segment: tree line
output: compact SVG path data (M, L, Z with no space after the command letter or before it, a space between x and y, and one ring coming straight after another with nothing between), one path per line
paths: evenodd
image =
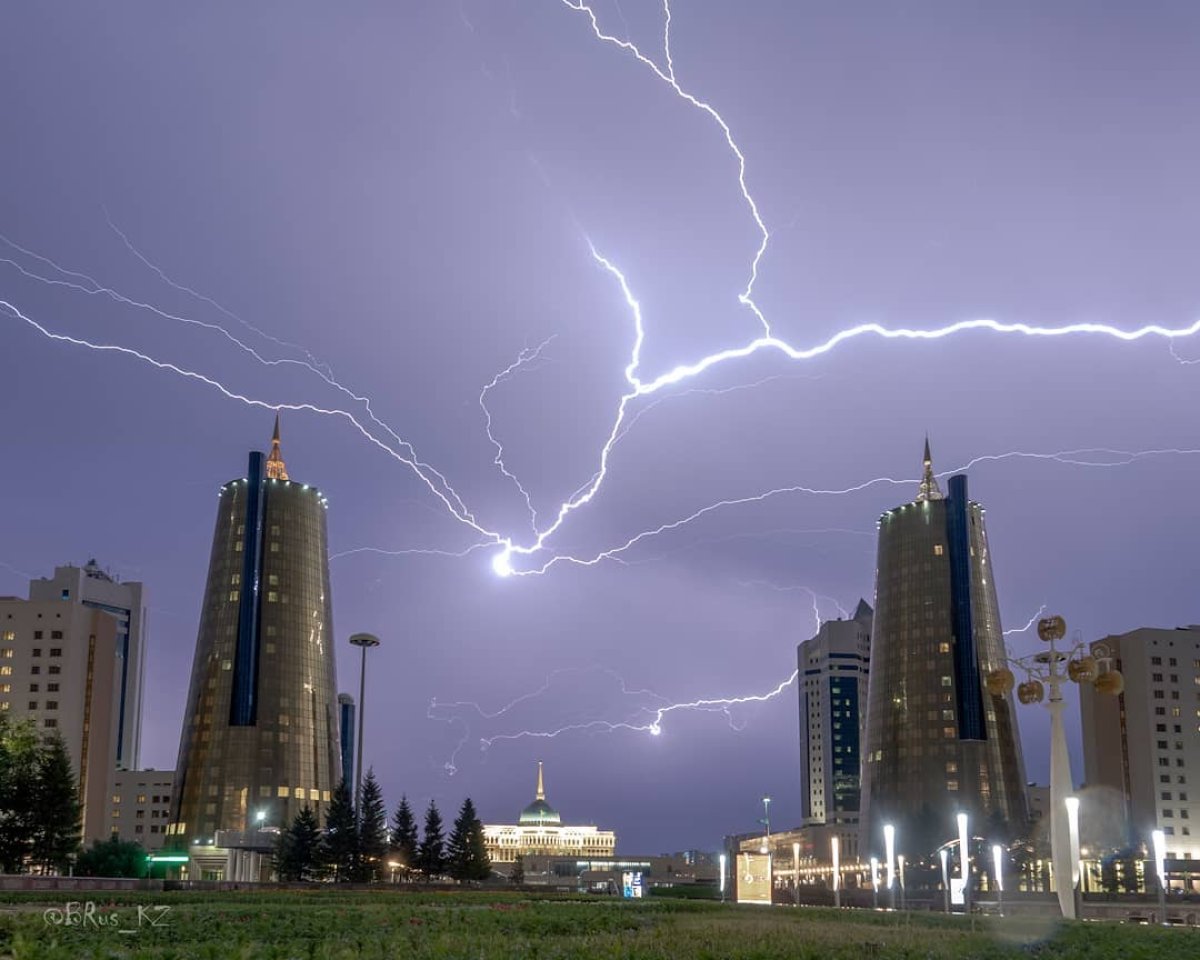
M428 882L447 876L459 882L479 882L492 874L481 822L470 798L464 800L447 839L440 811L432 800L425 814L423 836L419 833L416 819L406 796L402 797L389 825L382 791L371 768L362 782L360 809L356 815L350 786L343 780L332 794L323 829L312 809L306 805L279 838L274 863L279 880L298 881L329 879L339 882L372 883L398 876L406 881L421 878Z
M45 873L65 872L79 850L81 837L81 807L71 759L64 740L58 730L44 737L30 719L12 722L0 714L0 873L20 873L31 871Z

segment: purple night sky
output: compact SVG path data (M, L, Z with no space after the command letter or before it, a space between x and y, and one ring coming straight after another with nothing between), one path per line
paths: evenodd
M617 281L591 258L588 241L623 271L644 312L643 378L753 340L763 328L739 301L760 236L738 186L736 160L716 123L559 0L168 4L10 3L0 10L0 232L11 241L189 323L21 273L89 285L0 243L0 298L54 333L132 348L265 403L341 407L397 448L356 402L298 364L259 364L218 327L270 359L316 357L450 483L483 527L527 545L534 534L522 495L494 464L478 393L523 350L553 337L540 356L489 393L494 433L544 525L595 472L623 390L635 326ZM546 760L548 798L568 819L615 829L626 854L716 845L722 834L754 829L761 795L771 794L773 827L800 821L796 690L754 706L666 715L661 735L591 728L550 739L479 739L599 720L645 724L659 703L768 693L792 673L797 642L873 590L876 517L914 495L926 430L940 471L985 455L1095 448L1165 452L1106 469L1020 456L975 464L971 493L986 506L1005 627L1022 627L1043 603L1089 640L1114 631L1197 622L1200 449L1200 340L1077 335L1049 339L971 330L933 341L854 339L810 361L763 351L632 402L600 489L525 567L562 555L589 558L715 502L797 485L832 490L895 477L846 495L787 493L715 510L593 566L559 563L540 576L497 578L490 547L462 556L351 550L461 552L478 540L410 469L338 416L285 411L283 449L291 475L327 493L340 687L358 694L357 630L383 637L369 669L367 755L388 795L453 808L469 793L487 822L509 822L534 792L535 759ZM1200 318L1197 158L1200 154L1200 4L725 2L676 0L670 46L678 83L721 112L746 157L746 183L771 234L753 296L779 337L806 348L860 322L928 329L978 317L1051 326L1082 322L1185 328ZM53 341L1 307L0 594L24 594L26 577L91 557L149 588L151 630L144 765L174 766L219 485L244 473L247 450L267 448L273 414L129 355ZM665 66L662 5L651 0L594 0L601 25ZM1029 776L1047 778L1045 711L1020 714ZM148 261L216 304L172 288L123 242L109 220ZM1076 709L1070 709L1075 777L1083 776ZM1020 654L1038 642L1026 633L1009 639ZM431 711L431 699L479 704Z

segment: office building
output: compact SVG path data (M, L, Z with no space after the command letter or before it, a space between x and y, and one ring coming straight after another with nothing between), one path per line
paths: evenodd
M53 577L34 580L30 583L29 598L35 600L67 599L80 601L87 607L104 611L115 618L117 626L117 735L115 763L118 769L137 769L140 759L141 721L146 653L146 609L143 583L137 582L122 582L100 567L94 558L82 567L71 565L56 567Z
M0 711L10 720L30 719L42 734L62 734L78 777L82 816L82 834L85 842L109 837L108 814L117 744L119 688L118 621L114 616L74 599L28 600L0 597Z
M870 657L870 642L873 611L866 602L861 599L852 619L823 622L816 635L798 645L797 666L799 674L800 730L803 771L802 810L805 824L818 824L858 815L860 792L860 744L864 730Z
M1024 767L1012 695L993 696L984 688L983 676L1002 665L1005 650L983 507L969 499L966 475L950 477L948 497L939 490L926 440L923 477L914 501L886 512L879 520L876 598L872 637L862 794L860 850L867 854L883 850L882 825L891 821L897 828L897 847L913 856L925 855L955 834L954 814L965 811L977 825L1002 821L1019 836L1029 822Z
M1119 827L1108 841L1113 848L1126 844L1137 849L1150 842L1152 830L1164 831L1168 860L1200 860L1200 624L1176 629L1141 628L1090 643L1090 652L1101 665L1121 670L1125 688L1119 697L1105 695L1086 682L1080 686L1085 775L1089 796L1089 817L1107 816Z
M181 739L166 847L190 852L190 879L253 879L265 873L273 840L263 831L287 826L305 806L322 818L342 772L326 532L326 501L317 489L290 479L281 455L278 417L270 457L251 452L247 475L222 486Z
M150 852L160 849L165 841L174 781L174 771L148 770L120 770L114 774L109 825L112 836L121 840L139 843Z
M612 859L616 841L615 832L599 829L593 825L564 825L558 812L548 804L544 788L543 767L539 760L535 799L523 809L515 825L484 825L486 847L492 863L505 873L517 856L560 857L607 861Z

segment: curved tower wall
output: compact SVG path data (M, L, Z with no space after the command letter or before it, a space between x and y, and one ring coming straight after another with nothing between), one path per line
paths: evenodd
M1018 831L1028 822L1024 767L1012 695L997 697L988 694L982 678L1002 663L1004 644L983 509L968 499L966 476L955 476L947 499L921 499L887 512L880 518L876 593L863 768L862 850L882 851L882 824L895 823L901 848L922 855L955 835L954 815L962 810L972 816L972 833L986 833L986 824L1001 818Z
M207 581L180 746L168 841L172 847L215 843L217 832L253 830L259 811L266 826L285 827L306 804L322 815L341 772L341 765L324 500L317 489L285 479L267 478L262 453L251 453L247 478L228 482L221 490Z

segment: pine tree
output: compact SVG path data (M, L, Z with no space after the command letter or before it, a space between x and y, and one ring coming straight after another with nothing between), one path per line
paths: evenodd
M515 859L510 875L510 880L512 884L520 886L525 883L524 862L523 855L518 854Z
M377 880L388 850L386 809L380 786L373 772L373 768L369 768L362 787L359 823L359 881L372 882Z
M147 852L139 843L118 840L115 836L106 841L94 840L92 846L80 854L75 866L75 874L79 876L102 877L108 878L121 877L140 878L145 876L147 871Z
M31 721L27 720L11 723L0 716L0 873L18 873L24 870L36 827L39 741L36 729Z
M448 873L457 881L461 882L470 878L471 870L470 858L471 852L470 834L472 822L473 807L468 808L471 802L468 797L463 804L454 822L446 848Z
M449 872L457 881L479 881L489 878L491 871L482 826L472 801L468 796L464 802L454 823L447 850Z
M424 873L427 883L444 872L446 860L442 820L434 801L431 799L425 818L423 839L418 850L417 861L418 868Z
M275 867L280 880L291 881L305 881L313 879L322 858L322 838L317 818L307 804L295 818L291 826L281 834L275 855Z
M471 874L470 879L479 882L485 881L491 877L492 871L490 857L487 851L486 840L482 823L475 812L474 806L468 797L467 803L471 808L472 819L470 833L470 852Z
M71 759L61 734L56 732L41 747L38 753L31 859L45 871L65 871L72 857L79 851L81 838L81 807Z
M392 823L391 854L401 865L401 869L407 874L417 867L418 855L418 830L413 813L406 797L403 794Z
M335 880L339 882L349 882L355 879L359 857L359 844L358 827L349 786L343 779L336 788L326 814L324 853L323 862L332 872Z

